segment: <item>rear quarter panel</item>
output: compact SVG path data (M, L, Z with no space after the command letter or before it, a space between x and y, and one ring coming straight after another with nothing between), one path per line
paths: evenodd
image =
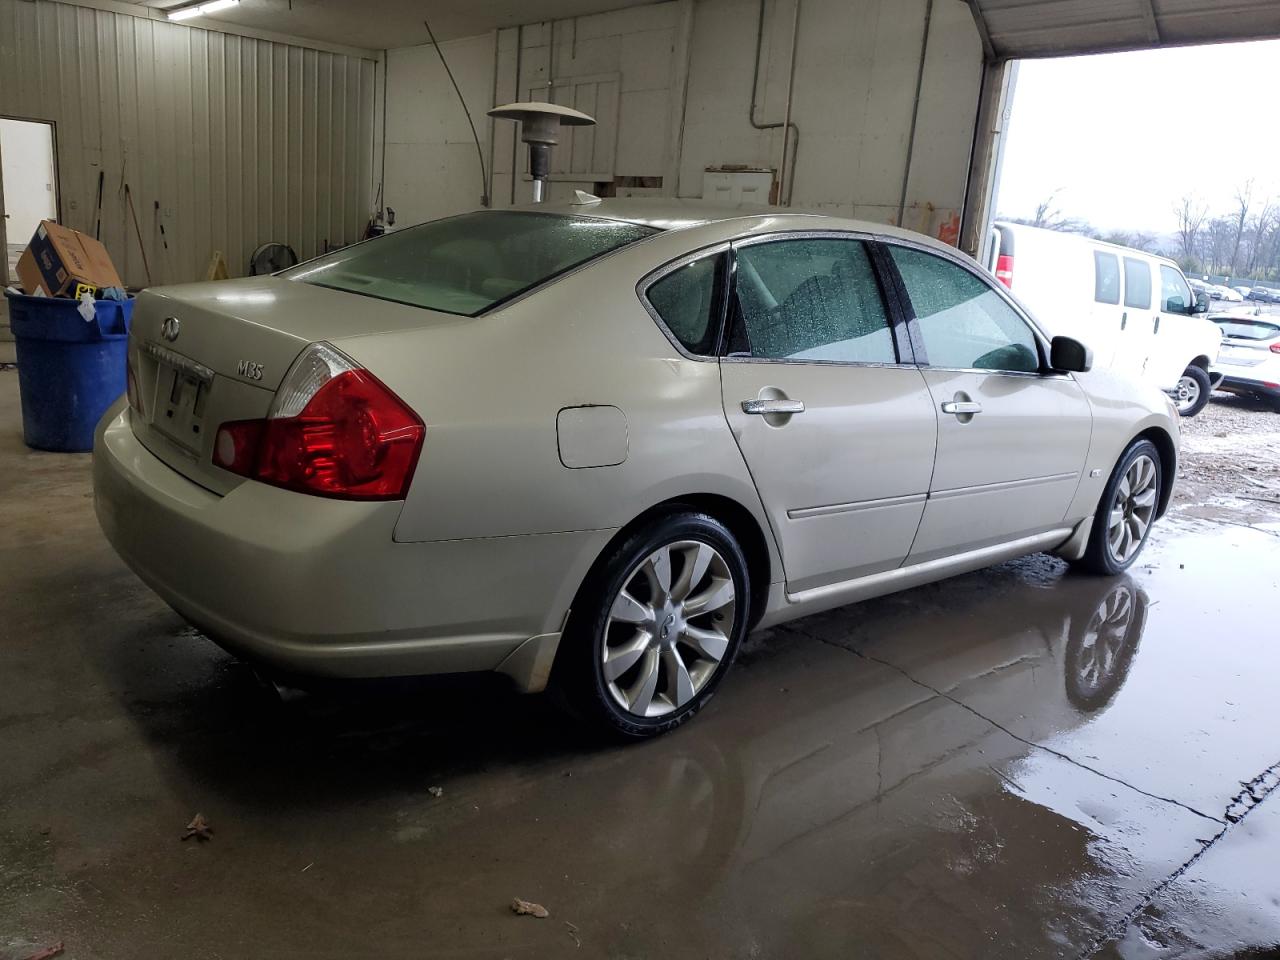
M664 234L618 252L486 317L432 329L343 339L337 345L376 374L417 411L427 426L422 456L394 535L400 542L512 536L622 527L654 504L683 495L709 493L732 498L751 512L774 550L756 491L721 410L719 363L682 357L645 311L634 289L645 273L689 250L691 240L679 234ZM626 459L617 465L569 469L562 462L557 440L557 416L564 407L612 405L625 415ZM705 236L708 244L718 241L723 224Z

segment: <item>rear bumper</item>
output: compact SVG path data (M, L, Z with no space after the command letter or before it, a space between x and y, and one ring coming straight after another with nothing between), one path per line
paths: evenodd
M1227 374L1218 388L1223 391L1232 393L1256 396L1266 396L1272 398L1280 399L1280 385L1270 382L1266 382Z
M340 677L390 676L500 669L513 674L526 667L502 665L528 638L539 637L541 671L578 586L612 530L423 543L395 543L392 536L400 503L360 503L307 496L248 481L221 497L185 479L145 449L131 433L127 410L100 423L94 457L95 502L100 525L114 548L136 573L175 610L229 649L294 672ZM538 677L515 676L526 689L541 685ZM531 650L511 659L528 667Z

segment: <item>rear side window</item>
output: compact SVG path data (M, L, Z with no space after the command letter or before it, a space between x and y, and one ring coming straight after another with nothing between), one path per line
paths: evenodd
M1161 264L1160 268L1161 282L1161 306L1162 312L1177 314L1186 314L1190 312L1194 299L1187 281L1179 271L1169 266Z
M1143 261L1126 257L1124 261L1125 283L1124 303L1126 307L1138 309L1150 309L1152 300L1152 282L1150 265Z
M1094 255L1095 263L1095 302L1118 305L1120 301L1120 271L1118 258L1113 254L1095 251Z
M888 317L865 245L857 239L806 238L747 245L736 252L737 319L746 342L736 335L733 352L748 352L755 358L896 364L897 358Z
M316 258L279 274L285 278L351 293L464 316L474 316L593 259L658 232L649 226L593 218L519 211L482 211L422 224Z
M721 272L724 256L720 255L702 258L676 268L650 285L645 292L646 299L671 333L688 352L699 355L712 355L716 348L718 307Z

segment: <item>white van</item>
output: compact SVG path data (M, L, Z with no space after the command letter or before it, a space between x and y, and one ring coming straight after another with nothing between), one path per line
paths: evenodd
M1051 335L1071 335L1093 349L1096 365L1117 370L1152 383L1172 395L1182 416L1193 416L1203 408L1222 375L1214 370L1222 337L1217 327L1203 316L1208 312L1208 298L1195 296L1182 272L1172 260L1078 235L1001 222L994 224L988 268L1026 305Z

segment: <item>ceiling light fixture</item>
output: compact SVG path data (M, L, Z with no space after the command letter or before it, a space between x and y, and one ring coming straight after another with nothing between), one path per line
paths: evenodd
M237 6L241 0L210 0L206 2L167 11L168 20L179 21L213 13Z

